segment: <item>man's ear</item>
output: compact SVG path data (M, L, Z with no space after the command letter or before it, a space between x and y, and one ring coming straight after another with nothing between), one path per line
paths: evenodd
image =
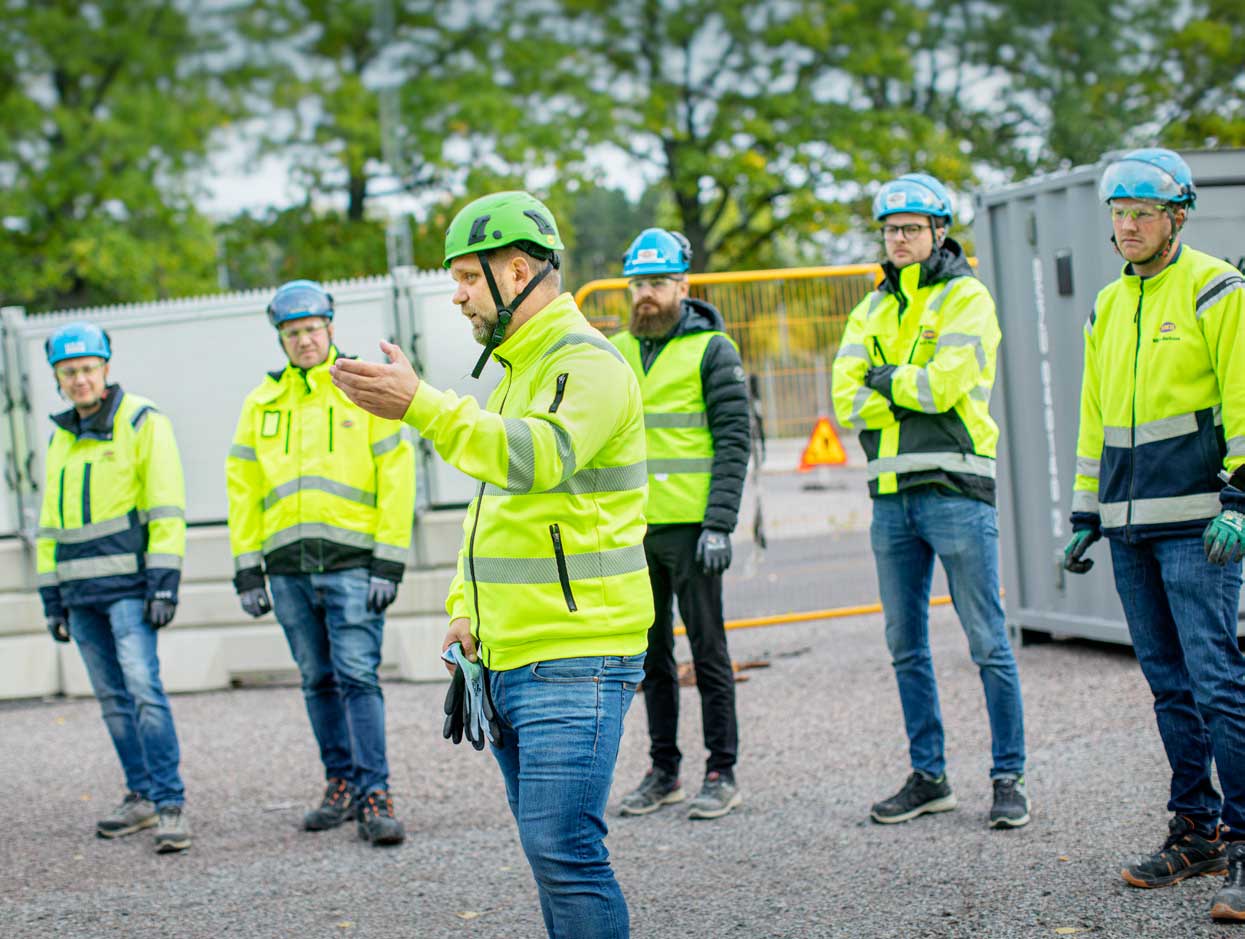
M510 266L516 289L516 293L522 290L533 277L533 271L527 255L520 251L516 251L510 262Z

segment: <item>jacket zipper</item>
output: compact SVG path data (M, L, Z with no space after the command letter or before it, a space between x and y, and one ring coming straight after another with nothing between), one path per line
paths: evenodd
M875 353L880 360L882 364L889 364L886 357L879 340L875 335L873 339L874 351Z
M66 467L62 467L59 478L58 506L58 510L60 518L60 527L64 529L65 525L64 500Z
M82 523L84 526L91 523L91 509L90 486L92 464L89 462L85 462L83 472L82 505Z
M476 498L476 509L468 542L468 564L471 574L474 604L476 620L474 637L479 651L481 646L480 638L481 622L479 602L479 589L474 564L474 543L484 496L486 483L481 480ZM507 386L497 412L501 416L513 383L513 369L510 363L497 355L498 360L506 370L508 380ZM488 668L488 661L484 664Z
M286 411L286 430L284 446L284 451L287 456L289 453L289 448L292 417L292 409Z
M1140 318L1142 311L1144 292L1144 279L1139 283L1139 296L1134 318L1136 337L1133 376L1133 385L1131 397L1129 476L1128 501L1126 519L1126 540L1128 539L1133 517L1136 451L1136 399L1141 339Z
M571 588L569 573L566 561L560 529L558 523L553 523L549 527L559 579L569 612L576 612L577 608Z
M328 409L328 452L332 453L334 449L333 438L333 408L331 405Z
M562 402L568 377L568 373L562 373L557 376L555 395L548 410L549 413L555 413Z

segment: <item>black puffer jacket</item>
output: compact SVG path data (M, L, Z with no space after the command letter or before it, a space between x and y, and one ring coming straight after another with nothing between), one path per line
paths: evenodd
M737 349L724 337L714 337L707 345L701 364L701 380L708 426L714 442L714 459L707 507L703 527L729 532L735 528L750 454L749 405L744 371ZM686 299L681 303L680 318L667 336L660 339L643 339L639 340L641 361L646 373L666 345L673 338L703 331L725 331L725 324L721 313L709 303L695 299Z

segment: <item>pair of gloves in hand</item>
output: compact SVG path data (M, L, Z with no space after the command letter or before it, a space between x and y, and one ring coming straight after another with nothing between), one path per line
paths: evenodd
M1204 550L1208 561L1221 566L1230 562L1235 563L1245 558L1245 514L1231 509L1224 509L1209 524L1204 531L1202 538ZM1094 560L1083 557L1089 547L1102 536L1097 527L1082 529L1074 533L1064 550L1064 568L1072 573L1083 574L1092 568Z
M366 607L369 613L383 613L396 599L398 584L376 575L370 575ZM245 589L239 592L239 600L244 611L251 616L257 618L271 611L272 605L266 586L262 585Z
M500 747L501 730L490 698L483 666L468 659L459 642L453 642L442 654L443 660L456 666L444 703L445 720L443 727L443 736L458 745L465 737L476 750L483 750L486 740Z
M171 623L175 613L177 604L171 591L159 591L145 599L144 617L156 631ZM46 626L51 636L56 642L68 643L71 639L68 627L68 617L65 611L46 616Z

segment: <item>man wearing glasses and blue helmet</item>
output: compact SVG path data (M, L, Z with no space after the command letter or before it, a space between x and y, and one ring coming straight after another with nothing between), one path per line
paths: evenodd
M280 287L266 311L289 363L272 373L246 398L226 463L230 537L236 572L234 582L244 611L256 618L274 609L300 671L304 699L325 770L326 788L320 805L304 816L304 829L319 832L356 819L358 835L376 845L398 845L405 837L389 793L384 701L378 678L386 608L394 601L405 567L414 517L414 451L399 422L380 419L357 407L333 386L328 369L341 356L333 341L333 299L318 283L300 279Z
M1216 895L1210 912L1214 919L1245 920L1245 660L1236 640L1245 528L1245 277L1230 264L1181 244L1181 231L1198 199L1189 167L1178 154L1158 147L1131 151L1106 167L1099 196L1109 208L1115 248L1126 262L1120 277L1099 292L1084 331L1085 355L1072 515L1073 537L1065 549L1065 569L1084 574L1093 563L1084 554L1104 534L1109 541L1114 575L1138 661L1154 695L1158 727L1172 770L1169 835L1156 853L1121 870L1127 884L1159 888L1198 874L1228 874L1228 883ZM1212 758L1223 787L1222 798L1212 783Z
M928 638L929 598L935 555L942 561L953 602L981 676L992 737L992 828L1017 828L1030 819L1024 776L1025 748L1020 682L999 596L997 511L995 505L995 458L998 429L988 411L1001 335L992 297L972 271L959 244L945 235L954 215L950 195L935 177L913 172L881 186L872 205L886 253L881 284L852 311L833 366L833 400L840 423L857 430L868 460L869 491L873 501L871 536L885 619L886 639L895 670L908 739L912 772L898 793L873 805L870 815L876 823L892 824L957 807L946 773L943 728Z

